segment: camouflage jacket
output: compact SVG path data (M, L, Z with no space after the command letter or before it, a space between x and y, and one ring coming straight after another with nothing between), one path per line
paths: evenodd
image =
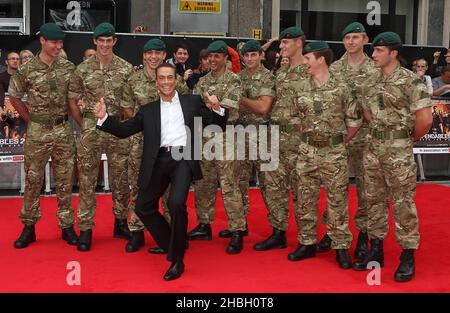
M134 114L138 111L141 106L159 99L159 93L158 89L156 85L156 79L151 77L144 68L144 69L134 72L129 78L123 88L122 107L130 108L134 108ZM190 90L181 76L177 75L177 79L176 88L179 94L185 95L190 93Z
M299 83L297 90L297 95L294 100L301 131L308 134L317 140L323 140L340 133L347 134L347 127L359 127L362 123L362 114L361 110L358 106L356 100L353 96L349 87L344 83L331 74L329 79L322 87L317 87L312 77Z
M236 122L239 117L239 104L242 94L241 80L240 77L227 69L222 75L216 79L210 72L199 80L195 88L193 93L201 96L205 103L207 103L207 92L210 96L215 95L223 107L229 110L228 122Z
M72 74L75 69L75 65L71 62L61 57L59 57L49 66L40 60L39 55L37 55L28 62L20 66L18 70L11 78L8 92L12 97L21 98L27 93L27 101L31 106L31 112L37 114L49 114L59 116L67 114L67 101L69 80Z
M300 65L293 68L289 67L278 72L276 78L276 100L273 105L270 115L271 122L276 124L285 125L289 124L293 125L299 123L293 104L293 100L297 93L296 88L297 84L309 77L309 76L304 65Z
M415 126L415 111L431 106L431 100L424 82L414 73L398 65L392 74L385 78L381 72L375 74L370 77L362 87L364 100L362 104L364 109L369 110L372 116L370 127L380 131L395 130L405 130L412 132Z
M242 70L239 74L242 83L243 89L243 96L253 100L257 99L261 96L270 96L275 98L275 78L273 74L262 65L252 76L247 69ZM246 124L258 124L268 122L269 119L268 116L263 116L255 113L249 112L239 112L239 122Z
M107 66L102 65L95 56L86 60L79 65L70 79L69 90L69 98L76 99L83 99L86 106L85 111L91 111L97 102L103 97L107 107L108 114L112 116L120 116L121 112L123 88L127 80L133 71L133 66L129 63L114 54L111 64Z

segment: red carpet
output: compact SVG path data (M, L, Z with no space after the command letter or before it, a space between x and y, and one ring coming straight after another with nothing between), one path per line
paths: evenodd
M400 250L394 239L392 221L391 231L385 244L385 268L381 271L381 286L369 286L366 282L367 273L338 269L334 252L320 254L315 258L299 262L289 262L286 255L296 247L296 225L292 214L288 233L289 245L288 249L265 252L257 252L252 249L253 244L263 239L271 233L266 217L267 213L258 190L250 190L251 206L249 218L250 236L245 238L245 249L240 255L226 255L225 250L229 240L217 238L218 231L226 227L226 220L221 200L216 215L216 221L213 225L213 241L192 241L186 256L186 271L181 279L170 282L163 281L162 276L169 265L164 256L150 255L145 248L134 254L124 253L125 240L112 238L113 220L110 195L99 195L92 251L85 253L80 252L60 239L60 233L56 225L56 199L52 197L42 197L43 219L36 225L37 241L26 249L16 250L12 245L22 229L18 216L22 199L0 199L1 214L0 225L2 235L0 239L0 292L239 292L296 292L450 292L450 252L449 248L450 226L450 188L437 185L417 185L416 204L419 212L422 240L420 249L416 254L416 277L411 283L396 283L392 278L398 262ZM81 266L81 286L67 286L66 277L69 272L66 267L70 261L78 261ZM189 229L195 226L196 222L193 206L193 193L189 198ZM350 188L350 210L353 217L356 208L355 189ZM325 208L325 198L322 192L320 203L320 214ZM155 245L146 233L147 247ZM322 224L319 228L319 236L323 234L325 228ZM78 198L74 196L74 206L77 207ZM352 222L352 232L356 233Z

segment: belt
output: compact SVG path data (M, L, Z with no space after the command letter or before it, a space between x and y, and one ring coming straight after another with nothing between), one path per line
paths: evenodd
M160 147L160 149L158 151L158 155L164 155L171 154L172 150L174 150L180 153L184 152L183 151L183 146L162 146L164 147Z
M309 145L313 146L317 148L331 147L336 146L344 142L344 135L342 134L335 135L325 140L316 140L304 133L303 133L301 134L300 135L300 140Z
M373 139L383 140L402 139L406 139L411 137L410 132L406 130L399 130L383 131L379 131L376 129L370 128L369 132Z
M281 132L288 133L292 133L296 131L297 131L297 130L294 125L288 124L286 125L279 125L279 128Z
M33 122L44 125L51 126L55 126L63 123L67 121L68 121L68 115L60 116L59 116L39 115L31 113L30 116L30 120Z

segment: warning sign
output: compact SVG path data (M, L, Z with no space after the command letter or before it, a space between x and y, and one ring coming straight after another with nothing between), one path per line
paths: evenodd
M187 1L179 0L178 7L180 13L192 13L215 14L220 14L221 12L221 0L215 0L193 1Z

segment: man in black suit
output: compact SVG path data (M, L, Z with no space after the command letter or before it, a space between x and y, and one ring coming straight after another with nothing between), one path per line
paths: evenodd
M210 111L204 104L199 96L179 96L175 89L176 83L176 74L175 69L171 64L163 63L156 70L156 82L160 95L160 100L142 106L134 118L121 123L114 119L108 117L103 99L94 107L94 113L98 120L97 127L118 137L125 138L142 131L144 135L144 144L142 162L139 174L139 189L136 207L136 213L160 247L169 253L167 259L173 263L164 276L164 280L172 280L180 277L184 270L183 259L186 245L187 217L186 202L191 182L202 178L199 161L194 159L194 143L201 142L201 137L194 140L194 136L199 136L199 130L194 127L194 117L202 117L202 124L217 124L223 127L226 121L225 111L215 108L210 108L216 110L217 114ZM166 221L158 210L160 198L170 184L171 188L167 202L171 217L171 225ZM180 159L181 152L184 156Z

